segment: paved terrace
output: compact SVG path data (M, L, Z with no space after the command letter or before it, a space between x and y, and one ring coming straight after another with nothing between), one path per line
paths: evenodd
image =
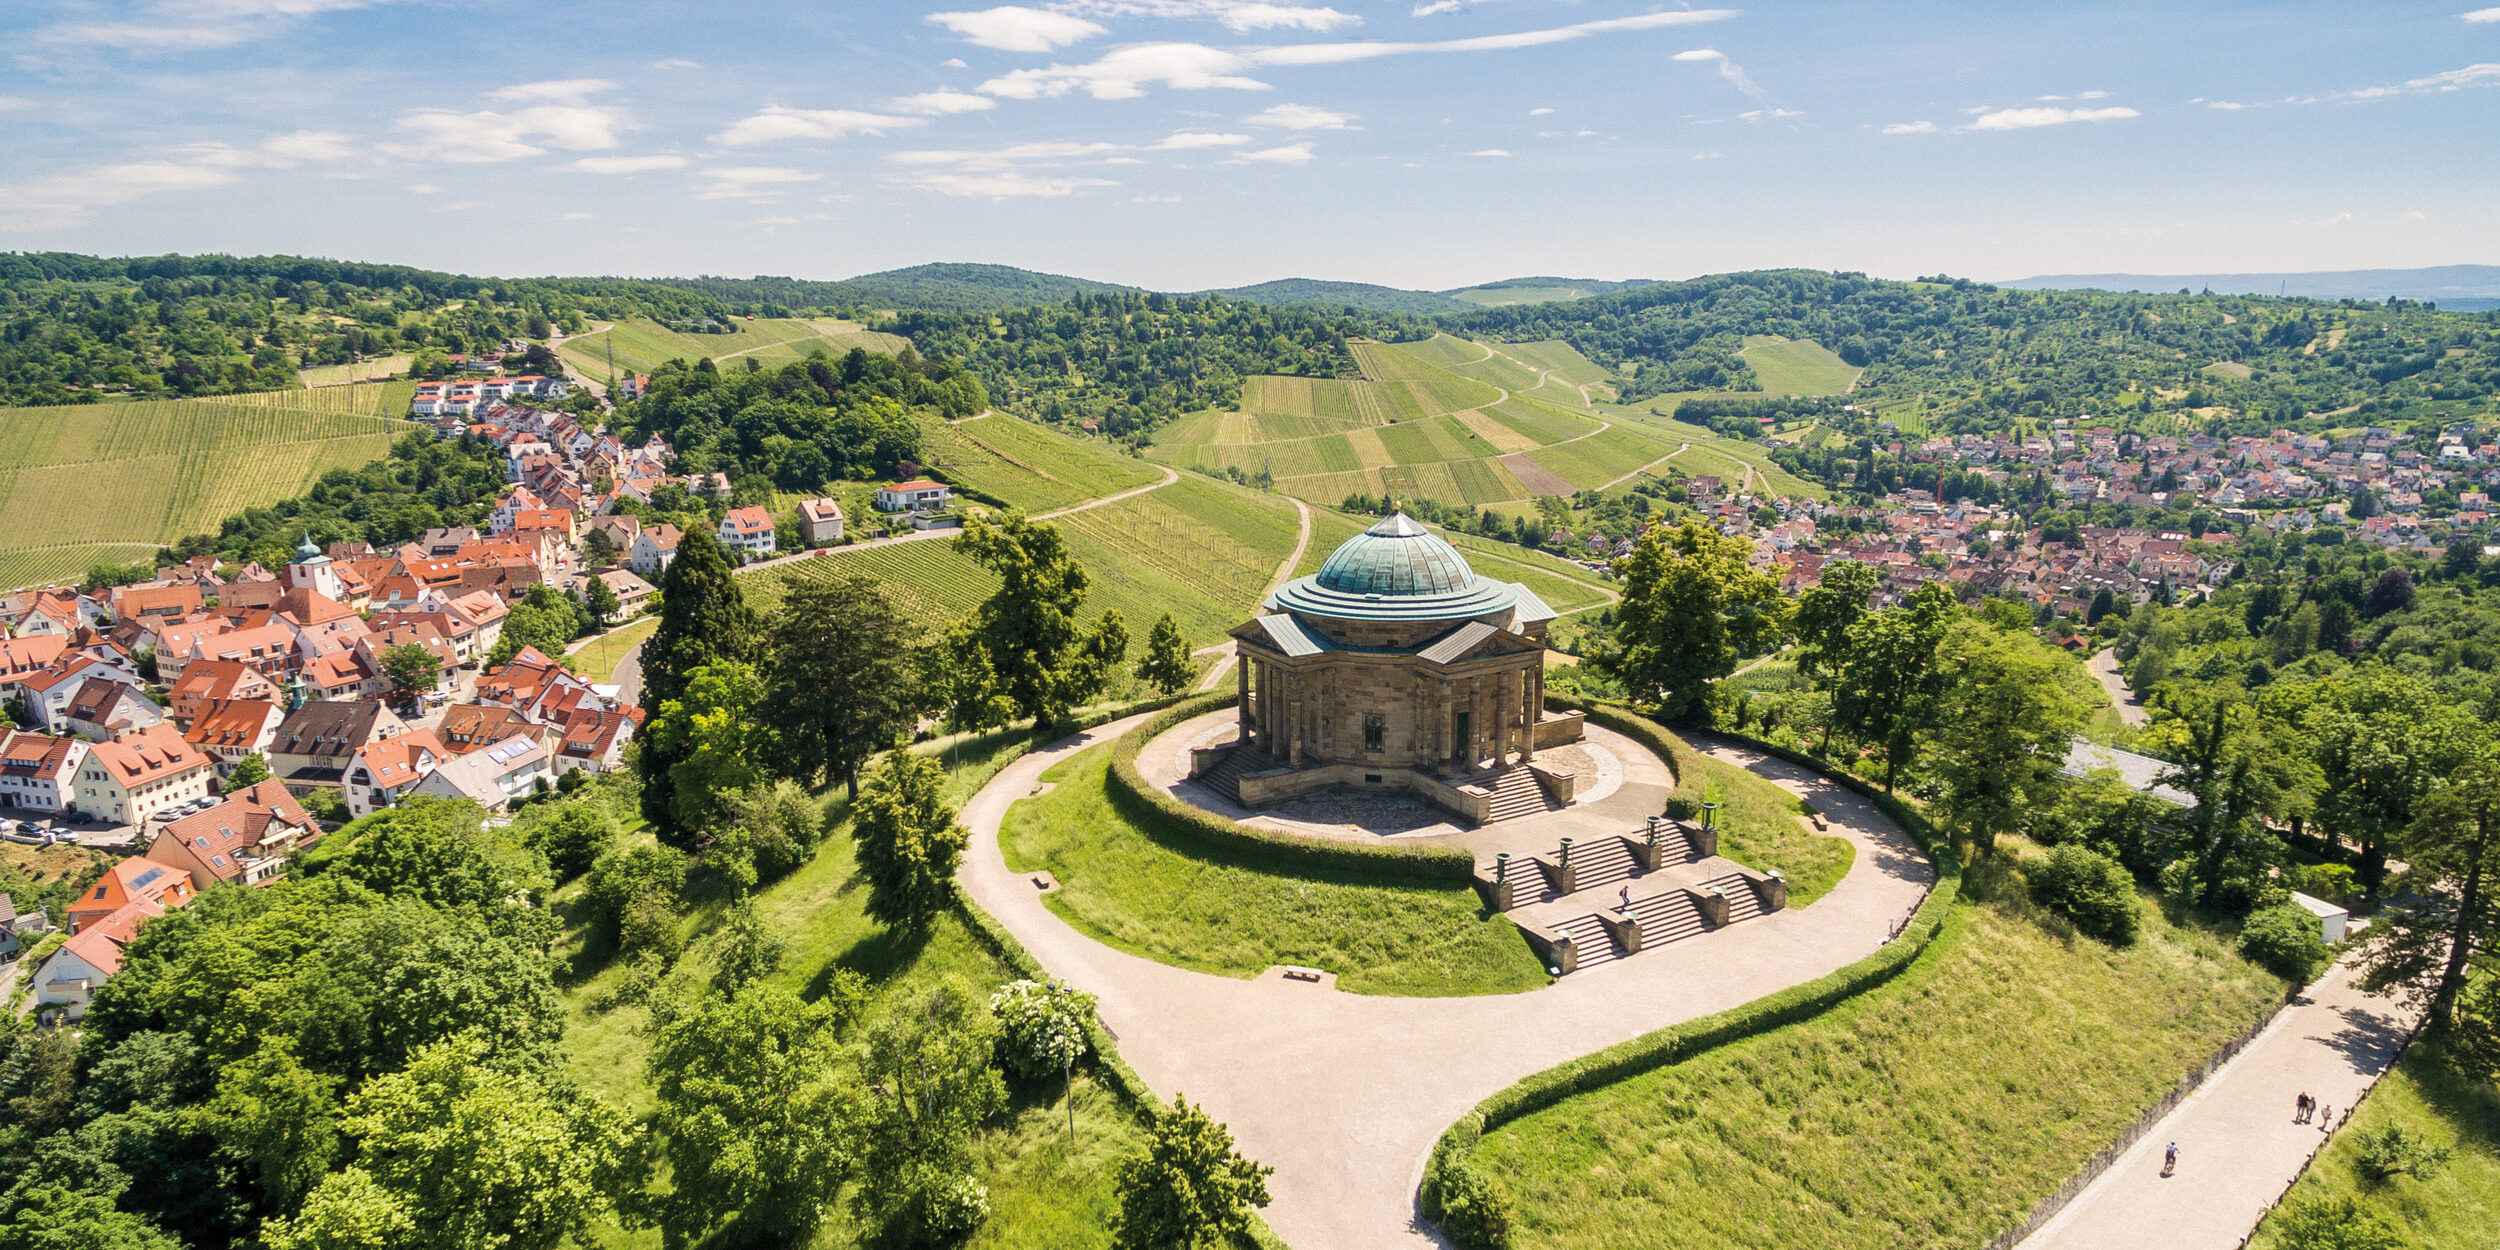
M1276 1168L1266 1219L1296 1250L1371 1250L1442 1245L1414 1210L1414 1193L1431 1145L1443 1130L1483 1098L1537 1071L1667 1025L1720 1011L1843 967L1877 949L1932 882L1933 870L1904 832L1862 798L1800 767L1722 744L1709 751L1808 798L1858 850L1851 872L1821 900L1564 978L1548 988L1515 995L1434 999L1362 996L1267 975L1241 980L1177 969L1112 949L1076 931L1048 909L1029 880L1006 871L996 837L1009 805L1036 792L1040 773L1074 752L1125 733L1146 718L1139 715L1060 742L1013 763L971 800L962 816L973 837L959 877L974 901L1001 922L1052 974L1100 997L1100 1016L1120 1040L1123 1056L1160 1095L1186 1094L1231 1128L1244 1153ZM1643 784L1628 774L1618 797Z

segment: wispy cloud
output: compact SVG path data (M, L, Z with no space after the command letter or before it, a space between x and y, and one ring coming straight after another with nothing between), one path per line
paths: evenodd
M289 169L312 164L342 162L360 155L352 136L336 132L303 130L270 137L247 147L217 141L186 145L160 157L91 165L21 182L0 185L0 230L33 232L66 228L87 222L97 209L130 203L161 194L211 189L241 182L247 170Z
M1141 17L1214 21L1237 33L1281 29L1297 29L1322 33L1361 23L1362 18L1325 6L1271 2L1267 0L1065 0L1051 6L1054 10L1092 17Z
M700 63L689 59L681 58L668 58L651 62L648 67L655 70L670 71L691 70L701 68Z
M1887 135L1900 135L1937 133L1938 129L1931 121L1921 120L1913 122L1888 124L1883 127L1881 133Z
M578 159L564 167L579 172L608 175L630 174L682 168L689 163L685 157L675 155L660 154L636 157L595 157Z
M2500 7L2475 10L2460 14L2461 21L2471 24L2500 23Z
M1507 150L1496 148L1489 148L1469 152L1465 154L1470 157L1491 158L1510 158L1513 154Z
M1268 84L1250 75L1258 68L1343 64L1396 56L1512 50L1567 42L1598 35L1664 28L1720 20L1734 15L1734 10L1715 9L1667 12L1585 22L1559 27L1438 41L1359 41L1226 49L1190 42L1143 43L1117 48L1091 63L1016 70L981 83L980 92L1012 99L1054 98L1078 91L1105 100L1141 98L1146 88L1267 90Z
M1351 129L1353 115L1300 104L1282 104L1267 109L1243 119L1249 125L1298 131Z
M1092 21L1065 13L1013 5L975 11L929 13L926 20L951 30L977 46L1012 52L1045 53L1108 32L1108 28Z
M32 110L38 106L36 101L25 97L0 95L0 113Z
M1315 158L1314 143L1307 141L1243 153L1237 158L1243 162L1301 166L1308 163Z
M105 5L112 15L92 20L62 22L35 31L35 39L45 43L95 46L136 52L175 53L218 49L295 33L305 20L327 13L367 8L394 0L156 0L152 3Z
M936 115L951 115L993 109L997 103L992 97L945 89L899 97L889 102L892 107L908 112Z
M2136 118L2141 114L2133 108L2121 106L2078 109L2051 107L2001 109L1979 115L1967 128L1984 131L2007 131L2072 124Z
M821 180L822 174L789 167L721 167L702 170L695 197L702 200L739 200L755 202L769 202L780 199L786 191L799 184Z
M2476 87L2500 86L2500 63L2477 63L2453 70L2408 80L2400 84L2376 86L2341 93L2335 98L2351 100L2368 100L2404 95L2455 91Z
M1779 109L1768 93L1763 90L1735 63L1722 52L1706 48L1689 50L1675 54L1672 59L1679 62L1702 62L1715 63L1721 76L1743 94L1781 116L1793 115Z
M831 110L800 109L773 104L711 136L712 141L733 147L794 140L835 140L858 134L882 137L892 131L926 125L926 119L843 109Z

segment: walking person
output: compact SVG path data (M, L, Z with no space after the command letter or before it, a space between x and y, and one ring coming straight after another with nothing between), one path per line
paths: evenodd
M1620 909L1625 912L1629 912L1630 908L1629 888L1628 884L1622 888L1620 896Z
M2178 1155L2178 1144L2173 1140L2167 1147L2162 1175L2166 1177L2172 1175L2175 1171Z
M2318 1118L2322 1132L2331 1132L2334 1126L2333 1121L2334 1110L2331 1105L2326 1105Z

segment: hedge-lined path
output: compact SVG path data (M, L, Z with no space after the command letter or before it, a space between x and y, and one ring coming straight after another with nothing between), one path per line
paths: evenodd
M1099 996L1101 1017L1119 1041L1123 1056L1159 1095L1185 1094L1230 1127L1244 1153L1276 1168L1266 1220L1296 1250L1373 1250L1441 1244L1414 1210L1415 1191L1432 1144L1445 1129L1484 1098L1538 1071L1662 1027L1724 1010L1832 972L1875 951L1933 881L1933 869L1902 830L1864 799L1798 766L1721 744L1708 751L1807 797L1858 850L1850 874L1820 901L1564 978L1551 987L1518 995L1435 999L1354 995L1269 975L1243 981L1174 968L1098 944L1049 911L1031 880L1007 871L997 843L1008 807L1036 791L1042 771L1086 747L1110 741L1149 719L1140 714L1061 741L1010 764L965 806L961 818L973 836L959 878L974 902L998 920L1051 974Z
M2354 982L2358 968L2349 960L2336 966L2277 1016L2260 1035L2152 1129L2058 1215L2020 1244L2019 1250L2115 1250L2156 1245L2175 1250L2234 1250L2328 1139L2319 1124L2294 1124L2294 1098L2306 1091L2341 1118L2394 1063L2418 1016L2397 1002L2364 993ZM2180 1164L2172 1177L2161 1176L2166 1147L2174 1140L2180 1147Z

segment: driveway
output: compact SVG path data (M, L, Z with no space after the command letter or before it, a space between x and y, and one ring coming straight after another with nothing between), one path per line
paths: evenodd
M2130 727L2138 727L2149 723L2149 714L2131 690L2120 672L2112 650L2104 649L2092 655L2087 662L2087 669L2109 696L2123 724Z
M1244 1153L1276 1168L1266 1220L1296 1250L1371 1250L1442 1245L1413 1207L1428 1150L1443 1130L1483 1098L1535 1072L1661 1027L1726 1009L1836 970L1877 949L1932 882L1932 870L1905 833L1863 799L1801 768L1728 746L1710 751L1808 797L1859 850L1851 873L1820 901L1565 977L1552 987L1515 995L1435 999L1353 995L1268 974L1246 981L1178 969L1112 949L1078 932L1046 908L1032 882L1004 868L997 835L1008 806L1035 793L1041 772L1080 749L1115 737L1143 721L1139 715L1054 744L1007 767L961 813L973 837L959 877L972 899L1012 932L1051 974L1094 994L1126 1060L1165 1098L1185 1093L1230 1127Z

